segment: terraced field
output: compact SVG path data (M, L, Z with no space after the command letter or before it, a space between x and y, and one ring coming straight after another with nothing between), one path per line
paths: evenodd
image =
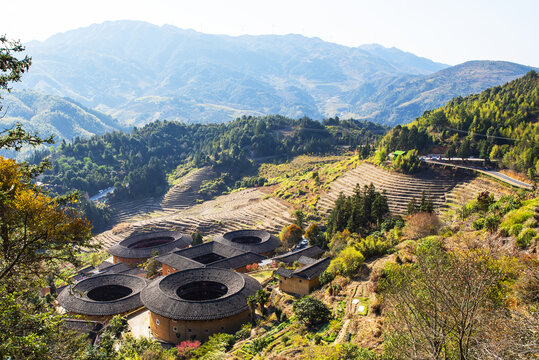
M423 191L433 202L436 210L439 211L447 207L447 203L446 194L452 190L459 183L470 179L464 175L452 176L441 176L437 173L432 171L425 171L417 175L412 176L388 171L367 162L364 162L354 169L349 171L331 184L330 189L327 193L322 195L318 203L318 208L321 213L328 213L333 207L335 201L341 192L348 196L352 195L357 183L362 187L373 183L377 191L381 191L385 190L390 210L393 214L405 214L408 202L414 197L419 200Z
M149 217L164 216L183 210L195 204L197 199L197 194L203 181L212 179L216 174L209 167L205 167L194 171L185 176L179 183L174 186L161 198L150 198L141 200L120 202L113 205L114 217L111 222L114 224L124 222L132 222L144 219Z
M267 195L255 187L231 193L197 205L193 205L196 199L194 194L201 181L211 175L209 170L188 176L165 196L162 202L150 201L139 203L137 213L122 212L118 217L130 224L119 232L107 231L95 237L97 241L101 241L105 247L109 247L131 233L161 230L177 230L189 233L197 231L206 237L229 231L247 228L261 228L277 234L283 226L292 223L294 206L278 197ZM484 176L477 176L457 171L428 170L413 176L390 172L367 162L363 162L358 166L338 178L330 184L329 191L320 193L320 198L317 204L317 210L324 217L333 207L335 201L341 192L351 196L356 185L364 186L373 183L378 191L385 190L391 212L395 214L405 214L408 202L415 197L418 201L423 190L432 200L437 212L442 212L453 204L463 204L474 198L482 191L489 191L498 195L510 193L511 189ZM148 212L141 211L146 208Z
M495 195L496 199L502 196L511 194L512 190L509 186L500 183L486 176L479 176L459 183L445 196L450 205L460 205L465 204L478 196L482 191L488 191Z
M189 208L185 210L132 222L122 233L115 234L110 230L96 236L95 239L103 244L107 248L116 243L129 234L150 231L165 230L177 230L188 233L198 231L205 236L212 236L225 232L248 228L254 228L265 229L273 233L278 233L284 225L292 223L291 208L286 202L273 198L266 198L265 194L256 189L251 188L220 197Z

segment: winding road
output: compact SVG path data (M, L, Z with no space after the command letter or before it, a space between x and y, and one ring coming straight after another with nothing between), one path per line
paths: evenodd
M430 159L431 158L423 158L422 161L431 164L443 166L448 166L457 168L461 168L471 170L482 173L502 181L516 187L528 189L532 189L532 185L522 182L506 175L497 171L485 169L485 168L463 165L454 164L443 161Z

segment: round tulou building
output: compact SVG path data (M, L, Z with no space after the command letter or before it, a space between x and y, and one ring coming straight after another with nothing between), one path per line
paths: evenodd
M232 231L216 237L214 241L248 252L253 252L265 256L271 256L274 252L281 244L280 240L266 231L262 230L238 230L236 231Z
M189 236L176 231L161 231L163 232L146 233L129 237L120 242L109 249L109 253L113 255L113 261L115 264L120 263L133 267L145 261L149 258L156 252L159 254L164 254L177 249L182 249L188 247L192 242L192 238Z
M140 296L141 291L147 286L148 280L137 276L126 274L104 274L91 277L81 281L71 288L66 286L60 293L57 299L59 303L68 313L72 314L83 315L86 319L93 320L105 320L110 318L117 314L125 314L143 306Z
M233 333L240 329L241 325L249 321L250 317L250 309L247 303L247 297L255 294L261 287L258 281L246 275L229 270L208 267L185 270L154 280L141 292L141 300L149 311L150 327L155 337L168 342L177 343L187 340L195 340L206 341L210 335L216 333Z

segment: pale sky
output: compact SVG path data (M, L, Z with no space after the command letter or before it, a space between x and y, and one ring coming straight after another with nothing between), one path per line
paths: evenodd
M247 34L282 34L295 33L349 46L377 43L387 47L395 47L436 61L454 65L470 60L504 60L539 67L539 0L452 0L448 1L428 0L285 0L260 1L256 0L198 0L194 1L172 0L94 0L90 1L70 0L28 0L23 2L5 0L0 6L1 13L0 33L21 41L43 40L54 34L108 20L142 20L158 25L169 24L185 29L189 28L206 33L236 35Z

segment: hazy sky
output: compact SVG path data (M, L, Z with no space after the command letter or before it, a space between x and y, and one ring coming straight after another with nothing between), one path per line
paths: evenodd
M278 34L297 33L350 46L372 43L378 43L387 47L393 46L433 60L454 65L469 60L505 60L539 67L539 48L538 44L539 26L539 0L373 0L369 1L357 0L275 0L269 1L247 0L201 0L193 1L171 0L95 0L91 1L69 0L29 0L22 2L5 0L0 6L1 13L0 33L24 41L45 39L53 34L109 20L129 19L146 21L157 25L170 24L182 28L191 28L200 32L232 35L249 34Z

